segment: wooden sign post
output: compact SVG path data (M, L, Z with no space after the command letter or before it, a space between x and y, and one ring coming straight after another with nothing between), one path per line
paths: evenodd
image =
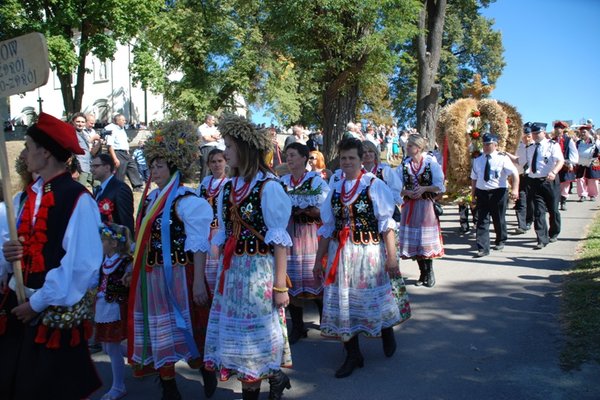
M44 85L48 82L49 70L48 52L46 41L42 34L36 32L0 42L0 99L16 94L26 92ZM12 188L5 139L4 135L0 133L0 168L10 236L10 240L18 240L15 213L13 202ZM16 282L16 293L19 304L23 303L26 299L20 262L13 262L13 272Z

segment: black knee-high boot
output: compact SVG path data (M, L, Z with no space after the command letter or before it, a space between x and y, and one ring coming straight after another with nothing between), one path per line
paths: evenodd
M355 368L362 368L364 365L364 360L362 355L360 351L359 344L358 336L356 334L348 341L344 343L344 345L346 352L346 358L342 366L336 371L335 376L337 378L344 378L350 376L353 372Z
M426 278L426 273L425 260L421 259L417 259L418 267L419 265L420 275L418 281L414 284L417 286L421 286L425 284Z
M291 389L291 385L289 377L284 373L280 370L269 378L270 389L269 396L269 400L281 400L284 389Z
M200 370L204 383L204 388L205 398L209 398L213 396L217 388L217 379L215 371L209 371L202 367L201 366Z
M182 398L177 386L175 379L166 379L160 378L163 393L162 400L181 400Z
M425 259L426 279L424 284L426 287L430 287L430 288L434 286L436 282L434 273L432 265L432 259Z
M395 352L397 347L394 332L392 327L388 327L390 328L385 328L381 330L382 336L383 349L385 357L392 357Z
M319 298L318 299L314 299L314 301L317 307L319 315L319 325L320 325L322 321L323 305L323 300Z
M294 344L302 338L307 338L307 331L304 326L303 315L303 308L289 303L288 308L292 321L292 326L288 340L290 344Z
M256 390L242 389L242 399L245 400L258 400L259 398L260 392L260 388L259 388Z

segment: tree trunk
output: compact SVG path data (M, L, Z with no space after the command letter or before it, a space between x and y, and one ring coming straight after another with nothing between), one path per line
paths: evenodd
M330 85L323 95L323 124L324 148L323 153L325 157L328 168L333 170L337 165L337 145L342 138L345 132L347 123L354 120L356 113L356 107L358 96L358 83L355 83L350 86L345 88L336 90Z
M417 110L417 130L427 138L431 149L435 145L438 102L441 86L436 83L441 53L446 7L446 0L423 0L424 6L420 13L418 25L420 33L417 39L418 61Z
M70 73L66 74L57 71L57 75L59 79L61 88L60 88L63 99L63 103L66 115L69 116L74 112L74 99L72 85L72 77Z

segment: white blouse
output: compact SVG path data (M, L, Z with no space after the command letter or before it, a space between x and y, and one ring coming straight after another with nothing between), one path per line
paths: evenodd
M208 252L210 249L209 237L210 229L210 225L213 219L213 212L211 207L206 200L197 196L193 189L183 186L177 187L177 196L181 196L187 193L191 193L194 195L189 195L179 198L176 203L176 209L177 215L183 223L186 235L184 250L194 252ZM160 189L154 189L148 196L149 203L146 208L148 211L160 193Z
M285 175L279 179L286 185L293 206L303 209L310 207L319 207L325 200L330 190L330 189L326 181L322 178L320 173L311 171L312 172L307 172L300 182L295 186L299 187L308 180L312 179L310 193L302 192L298 193L294 193L291 182L292 178L292 174Z
M274 174L259 172L252 180L250 184L248 193L250 193L258 183L268 179L272 179L264 185L261 195L261 207L265 224L267 228L267 232L265 236L265 243L280 245L286 247L292 247L292 241L287 231L287 227L291 213L291 200ZM223 191L220 192L218 200L218 213L219 229L211 244L219 246L225 243L226 237L225 226L222 218L223 214ZM235 190L240 190L246 182L240 177L236 183L235 178L231 178Z
M214 179L213 175L207 175L202 181L196 190L196 194L200 196L202 187L203 188L208 192L209 192L219 187L219 193L227 182L229 178ZM211 183L211 178L212 180L212 186Z
M369 193L373 206L374 214L378 221L378 226L379 232L383 233L390 229L396 229L396 223L392 217L395 207L394 197L390 188L382 181L370 173L364 173L354 196L346 204L352 204L358 197L365 188L370 186ZM350 192L357 180L343 180L332 182L332 188L321 208L321 218L323 225L319 228L318 233L321 237L331 238L335 229L335 217L332 208L331 201L333 194L342 192L342 185L345 185L345 190Z
M421 175L428 164L432 174L432 185L438 187L440 193L445 192L444 177L441 165L438 163L436 158L430 154L424 153L422 165L416 173L417 177ZM395 169L397 175L398 175L400 187L400 193L403 189L404 183L404 170L403 165L408 163L408 172L411 181L414 181L415 174L410 166L411 158L409 157Z

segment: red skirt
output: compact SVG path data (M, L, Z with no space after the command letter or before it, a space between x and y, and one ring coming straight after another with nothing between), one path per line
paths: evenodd
M120 304L120 308L121 320L108 323L96 323L96 327L95 340L98 342L120 342L127 338L127 304L123 303L125 304Z

